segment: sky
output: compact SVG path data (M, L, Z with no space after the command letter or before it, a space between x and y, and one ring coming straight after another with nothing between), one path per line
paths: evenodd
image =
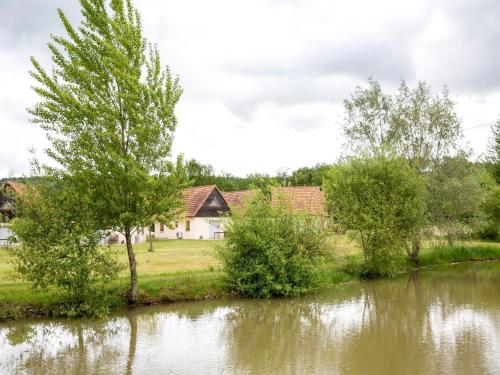
M256 172L274 174L278 170L293 170L303 166L334 162L342 153L344 141L341 129L344 114L343 101L350 96L358 85L366 85L369 76L379 81L386 91L393 92L403 78L411 85L425 79L435 93L448 86L464 128L464 145L472 149L476 158L485 152L490 132L490 125L500 117L500 0L425 0L411 1L389 0L370 1L294 0L210 0L136 0L135 4L142 16L143 32L149 41L157 44L164 64L168 64L174 74L179 75L184 93L176 109L178 121L173 151L212 165L218 171L241 176ZM45 161L44 152L49 144L43 131L30 122L26 109L34 105L38 100L30 88L34 81L28 74L32 54L46 67L51 67L47 44L50 34L65 35L55 9L62 8L74 24L80 21L80 6L78 0L0 0L0 178L29 173L30 149L35 149L38 157Z

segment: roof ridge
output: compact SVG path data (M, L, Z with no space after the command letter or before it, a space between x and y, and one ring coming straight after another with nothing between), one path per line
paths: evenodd
M218 189L216 185L207 185L203 186L196 187L198 188L204 188L207 190L203 198L198 204L195 210L194 211L193 216L196 216L203 205L206 201L210 195L214 190L215 188L218 192ZM206 188L210 188L211 189L206 189ZM218 193L222 196L222 194Z

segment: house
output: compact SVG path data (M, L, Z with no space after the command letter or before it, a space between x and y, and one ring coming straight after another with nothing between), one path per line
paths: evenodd
M315 216L323 217L327 217L327 209L326 198L324 193L319 186L302 186L298 187L273 187L271 190L271 203L276 204L282 198L285 204L288 204L292 210L311 214ZM255 196L257 190L246 190L242 191L228 192L221 193L231 209L243 209L245 205Z
M120 244L126 244L126 239L124 234L118 231L112 231L109 233L105 233L101 239L100 243L104 245L107 244L111 245ZM132 234L131 238L133 244L137 244L144 243L148 240L150 232L148 227L138 228L134 227L132 230Z
M0 222L5 221L12 219L15 215L15 210L13 204L14 196L22 192L24 188L24 185L18 182L14 181L8 181L0 186Z
M245 208L245 205L253 199L258 190L242 190L244 191L222 192L223 199L224 198L231 210L241 210Z
M170 224L171 228L163 223L156 222L154 230L155 238L160 239L219 239L223 238L224 232L224 225L227 220L227 216L230 211L230 207L215 184L207 186L194 187L184 190L183 195L185 209L183 214L173 223Z
M20 183L15 181L8 181L0 186L0 246L7 246L9 243L9 239L13 234L10 230L8 222L15 217L15 210L13 204L14 198L16 194L20 194L23 190L25 186Z
M326 198L324 193L319 186L302 186L300 187L276 187L271 189L271 202L275 203L282 199L284 200L286 204L289 204L291 209L297 212L302 212L321 217L328 217L327 209Z

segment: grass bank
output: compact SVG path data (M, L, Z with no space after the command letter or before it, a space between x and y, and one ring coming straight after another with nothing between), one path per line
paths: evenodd
M139 303L143 305L232 297L225 292L223 275L215 255L215 241L171 241L154 241L155 253L148 252L148 243L136 246L139 274L139 282L140 290ZM64 294L57 290L35 291L26 283L13 278L13 271L10 257L5 249L0 249L0 320L17 319L40 316L60 316L60 307L66 303ZM489 243L479 242L458 245L452 248L437 246L425 248L421 253L419 263L420 267L467 261L474 261L500 259L500 243ZM326 287L359 279L359 275L349 271L353 265L362 261L359 248L344 238L340 238L337 243L331 260L325 262L320 266L321 286ZM113 296L111 308L119 308L126 305L125 295L128 288L128 273L125 269L116 282L108 286ZM126 261L125 250L121 261Z

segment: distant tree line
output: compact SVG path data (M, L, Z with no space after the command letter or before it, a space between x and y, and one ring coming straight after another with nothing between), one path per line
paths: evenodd
M187 176L193 186L201 186L214 184L218 186L221 191L231 191L246 190L254 188L262 189L266 186L321 186L324 178L333 164L320 163L312 167L302 167L290 173L290 175L280 174L273 175L256 173L247 175L246 177L238 177L226 172L217 173L211 164L204 164L194 159L186 161L185 168Z

